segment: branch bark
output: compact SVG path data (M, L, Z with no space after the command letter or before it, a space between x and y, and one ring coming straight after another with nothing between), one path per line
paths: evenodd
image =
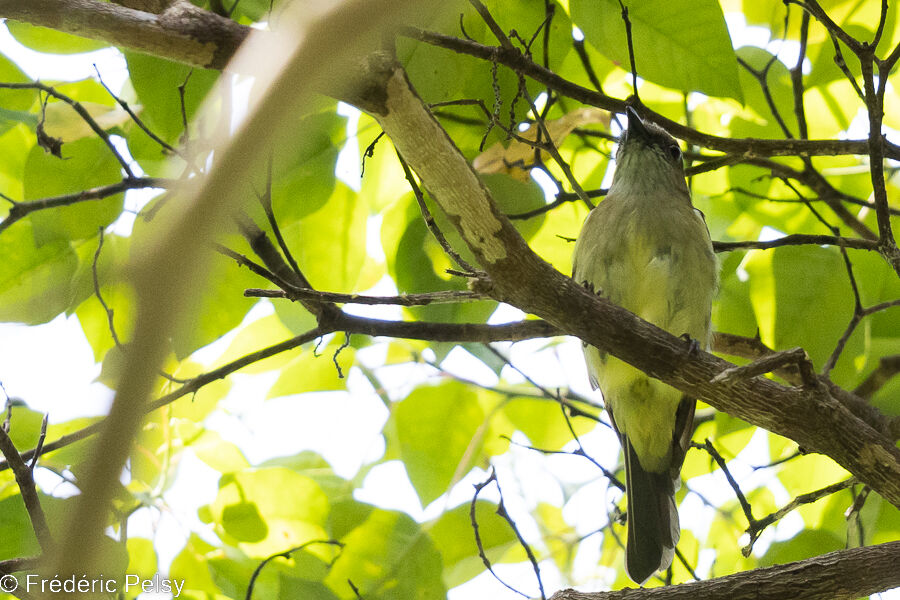
M568 334L574 335L718 409L795 441L807 450L827 454L895 505L900 507L900 452L891 441L861 420L834 398L827 385L810 388L789 388L759 377L729 385L710 383L717 373L733 365L707 353L691 354L685 342L582 288L533 253L506 217L500 213L474 171L412 89L402 69L382 59L373 59L367 90L379 92L365 97L344 98L373 112L380 125L421 178L425 186L462 235L495 286L492 296L543 318Z
M851 600L900 586L900 570L896 567L900 559L900 542L890 542L880 545L836 551L805 560L743 572L709 580L649 589L626 589L614 592L580 592L572 589L562 590L552 596L550 600L693 600L700 597L706 600L807 600L821 599L836 600Z
M160 15L96 0L0 0L0 18L8 18L46 27L202 68L223 69L250 32L250 28L185 2L171 2ZM583 87L565 79L533 61L514 48L500 48L437 33L407 28L402 33L412 38L453 51L502 64L560 93L583 103L612 111L624 112L625 101ZM869 145L866 140L748 139L726 138L706 134L666 118L645 108L639 108L642 117L661 125L674 135L692 144L727 153L761 156L869 154ZM884 140L885 157L900 159L900 148Z
M116 4L100 2L96 0L0 0L0 16L104 42L127 49L141 52L202 68L223 69L249 34L250 28L185 2L174 2L159 14L137 10Z

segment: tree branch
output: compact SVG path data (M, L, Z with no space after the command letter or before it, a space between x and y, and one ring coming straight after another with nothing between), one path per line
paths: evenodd
M0 224L0 233L18 221L30 214L37 211L71 205L86 201L103 199L132 189L159 188L164 189L171 187L176 183L168 179L145 177L127 178L114 184L93 188L70 194L40 199L26 202L22 201L13 203L6 216Z
M27 511L36 537L44 554L48 552L53 548L53 539L44 513L42 508L33 477L33 470L24 462L29 459L24 457L16 449L5 428L0 427L0 452L6 457L6 462L13 471L22 499ZM46 416L43 427L46 428Z
M250 32L250 28L185 2L175 2L159 15L96 0L0 0L0 16L69 33L202 68L223 69Z
M474 56L488 61L493 60L546 86L564 95L586 104L615 112L625 112L625 101L588 89L563 78L531 60L516 49L510 50L486 45L438 33L411 28L403 28L401 34L411 38L459 53ZM659 124L671 134L692 144L727 153L766 156L868 154L868 145L866 140L787 140L743 138L725 138L703 133L671 120L640 105L636 109L642 118ZM885 142L885 152L888 157L900 159L900 148Z
M570 589L559 591L550 600L693 600L700 597L706 600L781 600L788 598L795 600L851 600L900 586L900 569L896 569L900 556L900 542L890 542L885 544L836 551L808 559L770 567L756 569L709 580L649 589L626 589L614 592L585 593Z
M367 106L379 108L374 117L421 178L426 188L452 221L493 282L494 297L543 318L559 328L661 380L728 413L796 441L807 450L827 454L893 503L900 507L900 452L891 441L843 407L824 384L812 390L790 389L763 378L754 378L727 386L710 382L715 375L731 365L707 353L689 353L685 342L584 289L535 255L511 224L497 209L490 195L471 168L412 89L401 68L375 60L371 65L369 90L379 90L376 101L369 101ZM422 139L434 140L426 148L419 144Z
M352 334L424 340L438 342L456 342L489 343L503 341L517 341L558 335L558 330L544 320L529 320L499 325L471 323L408 322L372 319L340 313L329 329L317 328L305 333L246 355L218 368L188 380L180 388L149 403L143 412L148 413L169 404L186 395L195 393L210 383L222 379L247 366L300 346L326 334L341 331ZM45 454L70 445L98 433L104 425L101 420L44 445L40 455ZM22 461L32 460L37 453L35 448L20 454ZM11 460L0 461L0 472L13 467Z

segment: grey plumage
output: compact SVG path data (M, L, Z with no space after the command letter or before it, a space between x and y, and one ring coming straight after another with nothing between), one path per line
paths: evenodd
M627 111L629 126L619 146L616 171L607 197L588 215L576 245L573 277L599 294L675 335L687 334L705 348L709 344L711 303L717 287L717 264L702 213L693 208L685 181L680 149L674 139L659 126L643 122L630 106ZM695 401L682 396L677 390L588 345L584 350L592 386L601 390L625 455L628 510L627 572L634 581L643 584L655 571L669 567L681 532L674 497L691 432Z

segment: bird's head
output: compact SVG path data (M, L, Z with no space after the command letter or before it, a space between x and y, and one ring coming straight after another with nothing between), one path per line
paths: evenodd
M628 125L620 140L616 158L616 170L613 180L613 186L626 186L630 188L640 188L660 186L672 186L686 192L682 152L676 140L661 127L651 122L644 122L630 105L626 110Z

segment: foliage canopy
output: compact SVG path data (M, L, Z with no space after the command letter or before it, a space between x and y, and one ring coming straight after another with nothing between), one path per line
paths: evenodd
M148 410L108 516L107 576L162 573L185 582L184 598L266 597L340 599L419 598L454 596L512 593L484 572L486 559L506 584L532 597L571 585L594 590L623 587L621 456L581 366L578 341L532 323L493 327L518 314L493 296L470 240L395 152L378 119L321 94L290 119L284 142L271 145L266 167L238 185L246 201L203 254L204 276L185 322L174 328ZM689 184L721 253L721 288L714 306L715 351L743 365L772 351L803 347L822 381L857 395L895 443L900 405L900 261L891 231L900 209L895 147L868 128L900 129L893 64L900 37L897 5L850 1L647 0L627 3L640 100L648 116L675 121L672 133L685 139ZM31 81L13 60L0 55L0 320L31 325L75 317L101 369L99 380L115 392L122 383L138 310L130 265L153 249L154 237L217 157L209 140L246 108L246 97L261 93L252 77L197 68L123 48L128 73L119 90L107 87L108 73L77 81ZM619 1L492 0L465 2L426 15L391 38L398 59L416 90L532 250L564 274L571 271L572 240L612 173L618 122L609 110L634 94L627 30ZM679 500L685 530L674 567L649 585L707 579L900 538L899 508L835 461L701 403L693 440L709 443L688 453ZM0 448L0 572L21 572L13 562L49 552L6 448ZM92 438L103 418L50 423L37 467L78 488L98 458ZM179 512L166 504L199 472L216 474L218 488L196 490L183 542L128 535L128 520ZM6 26L18 42L41 53L82 53L109 45L11 19ZM309 429L338 442L310 444L302 436L260 446L221 424L256 412L298 424L278 429L285 438ZM8 437L24 458L42 437L42 416L27 397L9 404ZM242 0L229 16L237 24L276 27L288 3ZM44 486L36 491L52 537L60 537L76 498ZM398 511L390 490L367 502L377 481L408 481L419 504ZM361 174L337 172L341 150L362 160ZM314 449L338 448L352 457L339 469ZM769 376L789 385L811 385L789 367ZM282 455L253 460L260 448L292 448ZM587 107L578 87L608 100ZM221 12L221 2L194 0L203 11ZM505 61L502 49L516 48L522 61ZM722 473L723 463L738 477L730 486ZM400 464L406 477L383 475Z

